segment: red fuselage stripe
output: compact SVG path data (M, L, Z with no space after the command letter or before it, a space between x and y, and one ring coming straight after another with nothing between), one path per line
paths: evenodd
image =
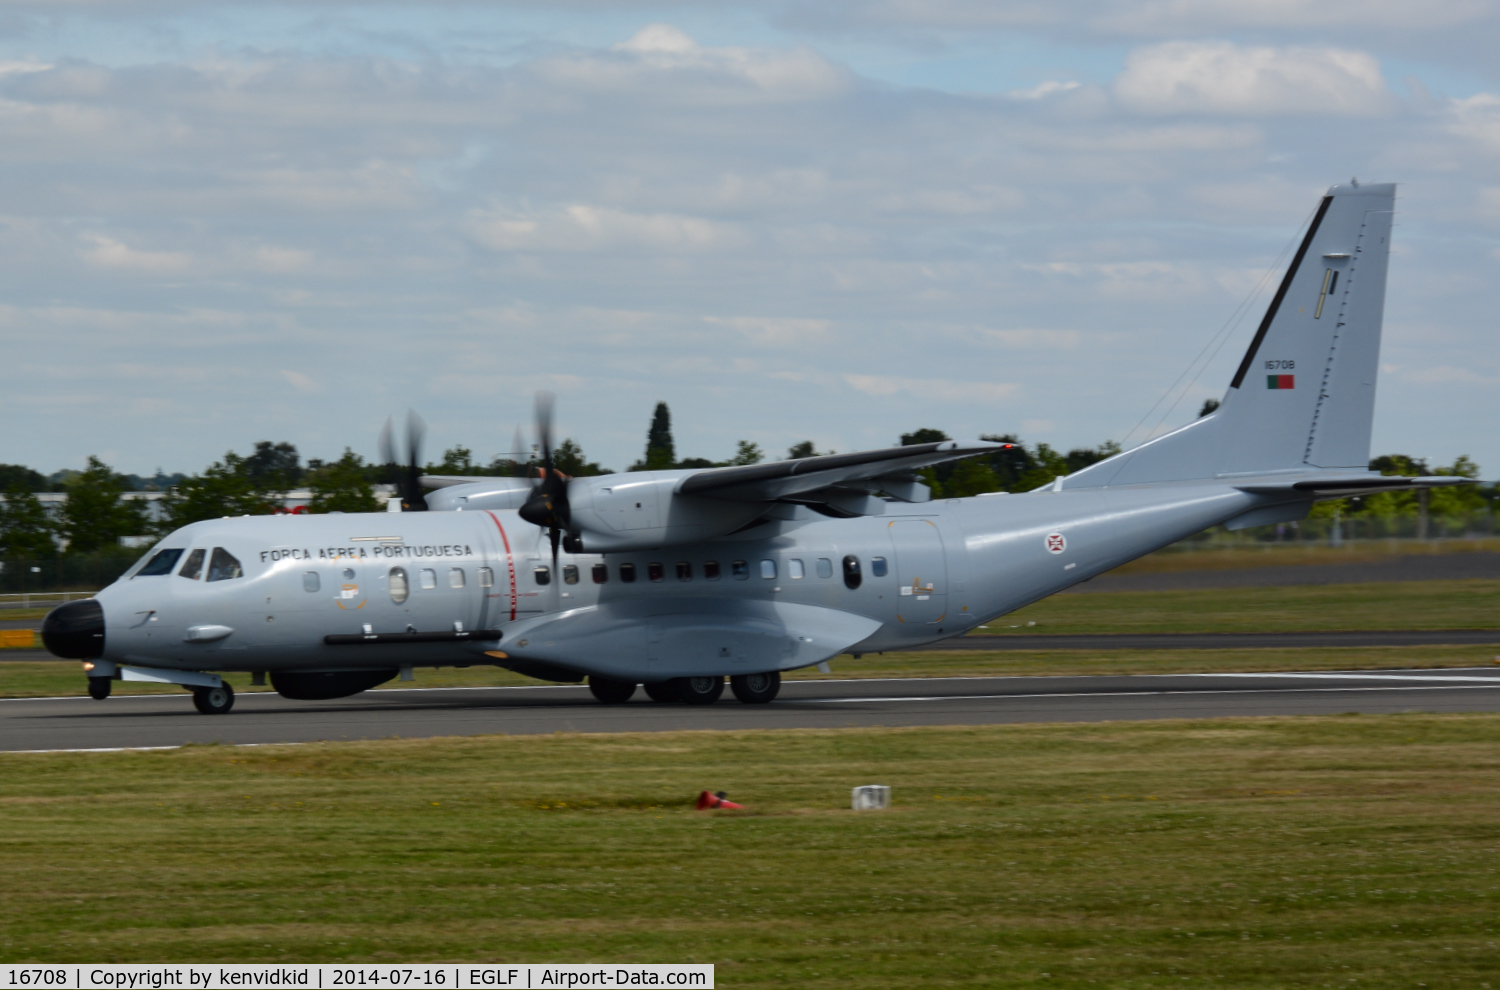
M506 553L510 595L510 618L513 622L516 618L518 601L516 575L513 556L506 532L499 520L492 512L485 510L494 522L502 538Z

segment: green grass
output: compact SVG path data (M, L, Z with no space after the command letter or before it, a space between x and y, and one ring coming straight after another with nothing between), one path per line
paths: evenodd
M928 985L1086 987L1482 986L1495 978L1500 937L1500 717L1407 715L1118 724L447 739L254 748L196 747L161 753L0 755L1 956L6 961L239 961L442 960L715 962L723 986L911 987ZM850 785L890 783L897 805L887 813L846 811ZM695 814L689 803L699 788L725 788L748 812Z
M831 662L830 674L807 667L784 675L787 681L902 677L1114 675L1457 667L1490 666L1500 659L1500 645L1355 648L1269 648L1210 650L1033 651L940 651L840 657ZM86 679L75 660L0 661L0 698L85 696ZM392 681L375 690L409 688L516 686L548 684L491 666L462 669L417 669L414 683ZM118 681L113 686L114 695L185 694L177 686ZM269 691L269 687L251 687L249 674L237 673L224 675L239 693Z
M1059 594L997 619L975 634L1043 634L1457 629L1462 628L1500 628L1500 580L1464 580L1168 591Z
M1389 561L1392 557L1414 555L1428 556L1500 551L1500 538L1427 540L1397 539L1348 541L1338 548L1323 544L1290 542L1276 543L1237 543L1199 546L1187 541L1139 558L1108 573L1115 574L1234 570L1258 567L1351 564Z

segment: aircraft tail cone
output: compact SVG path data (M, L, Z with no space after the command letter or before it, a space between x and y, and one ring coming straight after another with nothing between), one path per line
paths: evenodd
M713 793L705 789L699 794L695 807L696 811L721 809L744 810L743 806L734 802L727 800L726 792L721 791Z

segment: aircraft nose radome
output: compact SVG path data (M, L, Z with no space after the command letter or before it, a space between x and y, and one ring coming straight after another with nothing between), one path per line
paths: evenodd
M61 604L48 613L43 622L41 632L43 643L50 652L62 658L85 660L101 657L104 649L105 622L102 607L95 598Z

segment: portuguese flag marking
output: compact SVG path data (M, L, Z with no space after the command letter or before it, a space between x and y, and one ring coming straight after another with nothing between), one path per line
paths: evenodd
M1283 389L1289 390L1295 387L1294 381L1295 375L1267 375L1267 387L1274 390Z

